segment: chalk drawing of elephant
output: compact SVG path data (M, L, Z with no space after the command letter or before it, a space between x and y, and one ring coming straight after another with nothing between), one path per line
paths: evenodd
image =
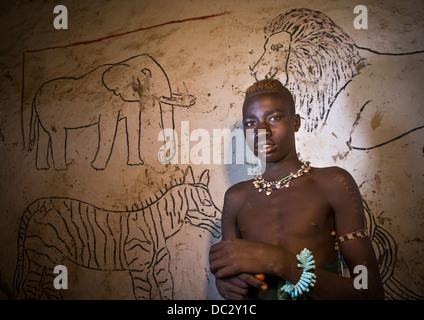
M119 120L125 120L128 152L127 159L127 165L140 165L144 163L140 156L140 138L141 116L143 110L156 113L160 116L160 124L162 128L174 128L174 106L188 107L194 105L196 97L186 94L172 93L170 82L163 68L153 57L147 54L140 54L117 63L100 65L82 76L76 77L64 77L52 79L42 84L35 94L32 103L29 146L28 151L32 150L37 141L36 158L36 169L50 169L49 158L50 154L55 170L65 170L67 163L66 155L67 131L96 125L98 129L98 146L96 154L91 164L94 169L101 170L105 169L112 153ZM170 116L164 117L165 107L171 111ZM176 143L172 139L166 143ZM167 155L172 158L173 154Z

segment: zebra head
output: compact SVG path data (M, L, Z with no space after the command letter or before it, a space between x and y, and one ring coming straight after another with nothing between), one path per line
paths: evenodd
M218 238L221 236L221 228L220 224L221 216L221 212L215 205L210 194L208 184L209 186L209 170L204 170L200 176L199 181L195 181L191 167L189 167L186 181L184 182L188 185L187 194L187 201L188 207L186 217L190 224L207 230L211 233L213 237Z

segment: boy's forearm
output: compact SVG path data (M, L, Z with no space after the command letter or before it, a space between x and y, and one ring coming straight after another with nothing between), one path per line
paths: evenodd
M242 273L259 274L269 274L277 276L288 281L293 284L297 283L301 277L303 270L297 266L298 262L295 254L292 253L280 246L240 239L235 239L222 242L213 246L211 250L211 270L219 280ZM316 276L316 282L314 286L308 294L311 298L318 299L383 299L384 297L381 281L379 279L378 268L369 268L367 277L368 285L368 289L356 289L353 284L355 279L343 277L318 267L313 270Z
M300 277L302 273L301 269L297 268L297 263L296 256L283 248L278 246L274 246L273 250L269 250L270 253L266 261L268 261L264 273L268 274L272 274L284 279L292 283L296 283Z
M384 293L381 286L379 286L378 281L373 281L373 277L369 277L367 288L355 288L354 283L355 278L344 277L320 268L315 269L316 279L316 284L310 291L308 295L314 299L326 299L349 300L365 300L384 299Z
M316 284L311 288L307 295L314 299L336 299L340 300L371 299L384 299L384 293L379 281L374 279L372 274L367 274L367 280L368 284L366 289L359 288L355 288L354 283L354 278L343 277L339 275L323 269L317 266L313 271L316 276ZM298 282L302 274L302 269L298 268L296 256L281 248L276 248L275 253L269 260L271 262L265 272L269 274L273 274L294 284Z

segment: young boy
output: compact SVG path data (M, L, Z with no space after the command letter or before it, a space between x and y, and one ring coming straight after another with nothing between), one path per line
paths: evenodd
M228 189L225 195L222 217L222 241L210 248L210 268L215 277L218 291L225 299L359 299L383 299L384 295L376 259L371 242L365 231L362 200L356 183L348 172L338 167L318 168L309 167L309 163L300 161L296 153L295 134L300 126L300 116L296 114L292 94L278 80L268 79L256 82L248 88L243 106L243 129L255 129L255 153L264 152L266 159L266 171L254 180L241 182ZM340 244L341 254L352 276L355 267L360 265L366 267L362 287L354 286L354 278L339 276L338 253L335 246ZM266 145L258 146L258 133L266 134Z

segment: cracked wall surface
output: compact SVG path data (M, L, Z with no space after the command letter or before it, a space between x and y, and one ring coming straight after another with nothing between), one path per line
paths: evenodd
M368 29L355 29L354 5L346 1L168 1L96 1L61 1L68 9L68 29L56 30L53 24L55 2L5 1L0 6L2 33L1 45L0 128L1 189L0 278L1 298L6 299L18 294L37 299L219 299L208 263L208 248L220 239L220 220L224 194L227 188L240 181L251 179L249 162L236 164L236 148L228 144L223 146L221 157L214 157L213 140L214 130L241 131L241 109L245 89L257 79L274 76L292 90L303 125L295 138L299 154L315 167L339 166L348 170L356 180L363 198L367 224L379 263L387 299L422 299L424 275L423 259L424 193L424 125L423 102L424 41L422 37L424 7L421 1L362 1L368 9ZM53 287L54 265L65 265L68 269L68 290L58 290ZM231 164L224 163L224 152L232 155ZM163 129L175 129L173 134L162 134Z

